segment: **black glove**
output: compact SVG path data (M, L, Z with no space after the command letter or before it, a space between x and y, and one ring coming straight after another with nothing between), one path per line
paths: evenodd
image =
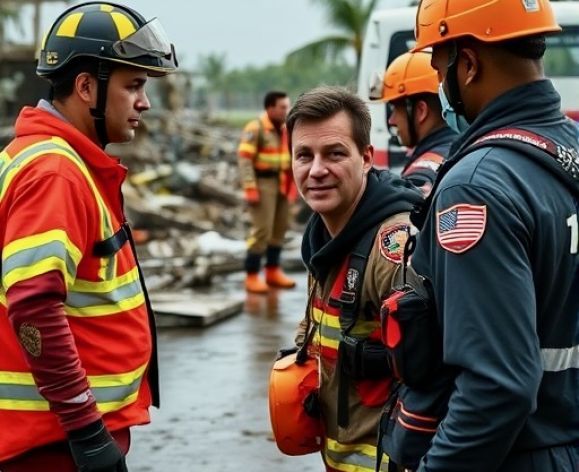
M106 428L102 420L99 420L85 427L70 432L68 436L69 445L73 459L80 472L128 472L124 456L117 444Z

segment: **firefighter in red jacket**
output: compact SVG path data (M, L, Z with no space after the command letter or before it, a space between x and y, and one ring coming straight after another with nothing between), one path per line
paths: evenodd
M387 102L389 107L388 126L396 128L400 143L412 150L408 160L402 171L401 175L423 190L425 197L429 194L435 180L439 168L445 159L449 149L457 134L447 126L442 116L442 110L438 95L439 84L437 74L430 64L431 54L424 52L409 52L398 57L390 64L380 84L372 89L371 99Z
M51 83L51 101L41 100L35 108L25 106L15 123L15 138L0 154L0 236L1 240L0 341L0 469L4 472L23 471L66 472L79 470L108 472L127 470L124 457L129 447L129 427L150 422L148 408L159 403L154 320L123 211L121 188L127 169L103 150L107 143L131 141L143 112L151 107L144 89L148 76L162 76L177 69L175 52L157 19L147 22L139 13L120 5L91 2L67 9L52 25L41 49L37 73Z
M251 229L247 244L248 249L245 264L246 276L245 287L248 292L257 293L266 293L270 287L291 288L295 286L295 282L286 275L280 267L280 255L289 220L289 204L297 195L290 168L290 158L285 120L290 106L289 98L285 92L273 91L267 93L264 99L265 112L257 119L251 121L245 126L238 149L240 172L245 201L248 205L251 221ZM264 254L266 259L265 282L259 275Z

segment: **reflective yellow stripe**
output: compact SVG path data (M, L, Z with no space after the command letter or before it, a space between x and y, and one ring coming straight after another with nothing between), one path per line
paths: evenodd
M112 18L118 33L120 40L124 39L129 36L136 31L135 27L128 17L124 13L116 11L118 12L111 12L110 14Z
M240 143L238 150L239 154L240 153L244 152L252 155L256 154L257 150L256 146L252 144L248 143Z
M113 235L112 225L108 210L85 163L72 147L64 140L58 137L54 137L45 141L38 142L22 150L16 155L12 159L10 163L2 174L0 180L0 201L3 199L13 179L20 170L35 159L41 156L49 154L54 154L59 155L68 159L76 165L87 181L96 201L100 216L100 239L106 239ZM103 258L99 269L98 274L101 279L110 279L116 271L116 257L112 257L111 260Z
M144 294L141 293L133 297L114 303L95 306L76 308L65 306L65 311L67 315L75 317L93 317L113 315L137 308L143 305L145 302Z
M326 442L323 453L325 459L330 466L335 469L346 472L374 472L377 452L376 447L368 444L341 444L330 438L326 438ZM384 454L380 470L386 472L388 469L388 457Z
M75 284L73 291L81 293L87 292L88 293L100 293L109 292L120 286L139 280L138 270L136 266L130 271L122 275L109 280L97 282L78 279Z
M135 401L137 397L144 373L148 364L146 364L133 371L119 374L96 375L87 377L91 389L97 401L98 410L104 413L117 410ZM49 403L42 399L36 388L32 374L26 373L0 371L0 392L12 392L12 398L0 397L0 409L26 411L48 411Z
M61 37L66 37L75 38L78 26L84 14L85 13L79 12L81 13L73 13L69 15L63 20L56 33L56 36Z
M367 336L380 326L379 321L357 320L356 324L350 332L352 335L361 336ZM317 308L313 308L312 312L314 321L333 328L339 329L341 328L340 324L339 317L335 316L327 315L321 310Z
M16 283L55 270L61 271L68 287L72 286L76 275L76 269L82 257L82 253L70 240L65 232L61 230L52 230L47 232L23 238L13 241L6 246L2 253L2 280L6 290Z
M147 363L132 371L119 374L109 374L88 376L89 384L93 387L113 387L121 385L128 385L143 375L147 367L148 363Z

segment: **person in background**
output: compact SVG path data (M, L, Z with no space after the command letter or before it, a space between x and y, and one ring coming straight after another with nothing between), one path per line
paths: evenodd
M162 76L177 70L175 52L157 19L149 21L135 11L122 5L92 2L73 6L62 13L50 28L40 52L37 73L51 84L51 101L41 100L36 107L24 107L15 122L15 138L0 154L0 238L1 242L0 337L0 469L4 472L126 471L125 457L130 445L130 427L150 422L148 407L160 405L154 318L123 209L121 186L128 170L103 150L107 144L131 141L143 113L151 107L144 89L149 76Z
M288 227L290 202L295 199L295 189L290 167L290 159L285 121L290 105L290 100L285 92L271 91L266 94L264 100L265 111L260 118L250 121L244 128L238 150L239 164L244 198L247 203L252 225L247 243L248 248L245 263L246 276L245 287L248 292L257 293L267 293L269 287L294 288L295 282L284 273L280 266L280 256L286 231ZM262 260L265 254L265 280L260 277Z
M305 317L299 327L296 340L299 347L308 342L310 353L319 357L320 378L319 405L324 434L321 453L328 472L341 471L373 472L376 461L377 430L382 408L390 392L392 381L384 347L380 340L380 308L382 299L389 295L395 283L400 281L403 251L410 231L409 211L423 200L420 191L407 182L385 171L373 170L373 148L370 143L370 116L367 106L359 97L340 87L322 87L310 91L299 97L289 114L287 123L291 142L293 172L299 193L314 213L306 228L302 245L302 257L309 273L309 299ZM380 470L387 471L388 461L385 457Z
M438 170L447 156L451 144L457 136L456 132L449 128L442 117L442 110L438 95L439 84L437 74L430 64L431 54L424 52L408 52L398 57L389 65L380 84L372 89L370 99L387 102L389 109L388 126L396 128L400 143L411 150L408 161L400 174L420 188L426 196L430 193Z

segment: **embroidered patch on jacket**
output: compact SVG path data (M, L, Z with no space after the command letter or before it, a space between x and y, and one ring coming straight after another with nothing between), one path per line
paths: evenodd
M23 323L19 329L19 339L21 344L31 356L35 357L39 357L41 353L41 336L40 332L37 328L26 323Z
M482 238L485 231L487 218L487 210L485 205L458 204L437 213L437 240L441 247L450 252L457 254L464 253L474 247Z
M407 242L410 229L409 225L403 224L392 226L385 228L381 231L379 236L380 246L380 250L383 257L392 262L398 264L402 262L406 242Z

